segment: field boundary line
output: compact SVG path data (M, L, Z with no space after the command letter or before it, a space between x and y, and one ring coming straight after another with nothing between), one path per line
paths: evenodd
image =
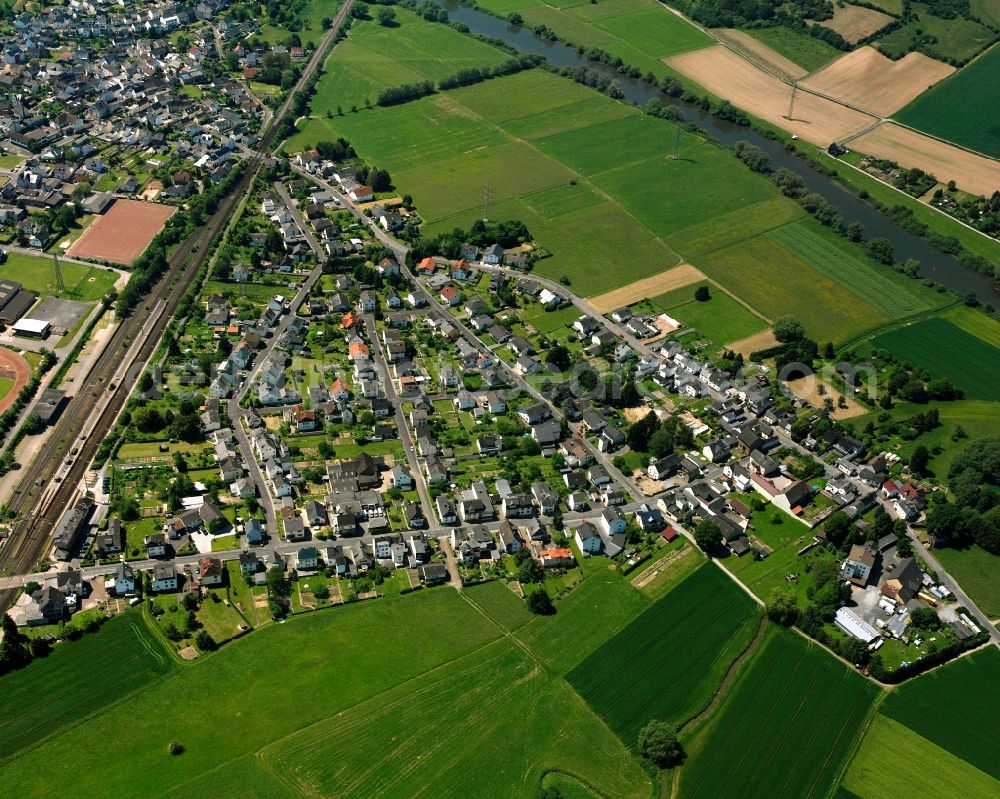
M845 757L836 775L836 779L832 783L827 799L831 799L843 780L853 761L856 757L867 734L876 717L879 715L881 706L887 693L883 692L875 697L869 708L865 718L856 735L849 746Z

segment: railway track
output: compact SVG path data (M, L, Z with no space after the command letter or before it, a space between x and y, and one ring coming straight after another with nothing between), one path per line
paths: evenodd
M233 211L250 188L265 158L270 154L281 119L290 109L295 95L321 65L354 0L347 0L341 7L326 35L257 145L256 154L248 159L242 178L207 221L173 251L168 268L139 308L123 321L89 371L46 442L29 465L9 505L18 520L5 545L0 550L0 575L27 574L49 548L51 535L63 512L74 502L99 445L111 431L132 390L143 367L154 352L182 297L209 255L211 242L225 227ZM0 613L6 612L16 598L17 590L0 591ZM113 380L127 358L131 360L121 380ZM53 479L68 464L58 483Z

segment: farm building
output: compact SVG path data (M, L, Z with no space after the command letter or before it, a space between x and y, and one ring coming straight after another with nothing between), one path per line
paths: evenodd
M12 329L15 335L19 335L29 337L43 339L47 338L51 331L51 323L43 320L28 318L23 318L11 324Z
M19 320L28 309L34 304L36 297L33 293L23 288L19 282L8 280L0 280L0 322L11 324Z
M880 638L878 631L853 611L847 608L841 608L836 611L835 624L846 633L866 643L870 643Z

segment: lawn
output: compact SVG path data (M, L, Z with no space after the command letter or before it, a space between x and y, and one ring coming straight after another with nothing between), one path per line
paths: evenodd
M840 50L802 30L798 30L780 25L771 27L755 28L748 28L744 31L808 71L815 72L842 54Z
M42 296L54 296L84 302L100 299L111 290L117 278L117 273L103 268L88 266L64 260L60 264L65 291L57 291L53 262L51 258L45 258L10 252L5 263L0 264L0 277L18 281L26 288Z
M802 259L819 272L850 290L892 319L906 317L944 304L948 299L912 279L898 274L889 267L879 265L856 248L812 220L805 220L772 230L767 236Z
M305 795L349 797L475 796L520 797L535 795L545 774L554 769L574 776L604 796L647 798L651 787L645 771L562 679L539 667L526 653L502 640L414 680L401 682L396 687L265 748L260 755L273 772L284 776ZM502 752L503 756L487 756L489 765L483 762L484 753Z
M944 318L930 318L876 336L872 341L872 345L888 350L901 360L921 366L934 376L948 378L971 399L995 400L1000 393L1000 350Z
M987 552L976 545L971 545L968 549L959 550L948 548L938 548L934 550L934 555L942 565L960 584L980 609L991 619L1000 618L1000 557ZM996 408L993 413L1000 416L1000 408Z
M335 17L340 5L339 0L306 0L304 7L298 16L302 23L301 29L297 32L303 44L309 43L318 44L324 34L322 27L322 19L328 16L331 20ZM291 33L284 28L266 24L261 27L261 38L273 44L287 40Z
M1000 82L996 79L1000 67L1000 47L995 47L986 54L920 96L896 114L898 120L921 130L995 157L1000 157L1000 130L997 125L996 109L1000 104Z
M6 170L10 170L25 160L22 156L0 153L0 169Z
M175 664L143 622L139 612L132 612L108 621L98 632L84 634L82 640L58 644L47 658L35 661L26 668L0 678L0 753L0 761L9 762L17 756L36 750L43 739L59 734L89 715L103 711L166 677ZM5 774L20 767L15 764L1 769L5 783L10 778ZM37 795L49 794L43 788ZM5 786L5 793L14 789Z
M991 646L906 683L890 693L880 709L884 715L908 727L928 740L995 778L1000 780L1000 760L997 756L995 729L1000 707L997 699L996 688L1000 675L1000 651Z
M652 298L650 302L661 308L674 318L693 328L716 343L722 345L745 338L768 327L768 323L722 290L705 280L698 283L683 287ZM703 302L693 299L694 292L701 286L707 286L710 290L710 299Z
M361 107L375 103L379 92L386 87L426 80L436 81L465 67L494 65L509 57L497 48L461 34L446 25L426 23L413 13L396 6L396 27L381 26L372 19L355 21L347 40L338 45L329 62L327 71L319 81L312 112L319 115L334 113L339 106L346 112L354 105Z
M696 259L694 263L712 279L745 301L769 320L789 314L801 321L810 337L821 342L830 341L839 342L889 321L888 317L837 282L818 272L804 260L765 234Z
M527 603L512 592L502 581L494 580L484 584L467 588L464 592L465 597L470 600L506 631L511 631L520 627L529 621L534 617L527 608Z
M0 376L0 401L2 401L9 393L14 386L16 382L14 378L9 378Z
M678 726L705 706L716 691L730 665L753 638L759 621L758 606L717 568L707 563L609 639L567 674L567 680L628 746L634 746L639 729L654 717Z
M877 693L875 686L816 646L793 633L772 627L769 636L734 684L724 704L692 742L687 742L688 759L680 774L680 797L796 797L802 799L825 797L830 790Z
M914 795L930 796L983 797L1000 795L1000 781L969 764L945 749L934 744L902 724L878 714L871 725L841 784L843 788L859 799L882 799L887 796ZM887 766L887 764L912 764L924 763L931 767L919 769L919 777L909 768Z
M87 682L87 693L80 692L80 675L92 667L93 658L73 658L67 665L86 712L73 714L77 725L34 746L3 770L4 792L12 796L50 796L70 790L92 796L158 796L289 735L477 649L500 635L498 629L451 590L423 591L400 598L358 603L290 619L287 623L269 625L160 680L130 701L83 719L87 712L100 708L109 697L122 695L117 681ZM5 679L5 713L11 718L33 711L40 695L51 694L51 683L37 683L30 668ZM86 769L80 769L78 754L113 729L118 742L127 742L127 757L91 758ZM185 746L184 757L169 758L166 745L173 739ZM23 700L16 703L7 700L13 690L23 692ZM116 663L121 660L114 646L106 651ZM20 688L21 680L30 680L30 691ZM42 718L48 731L53 719Z
M517 631L516 637L559 674L566 673L628 623L649 604L647 598L615 572L602 569L587 577L566 597L556 602L557 614L550 616L536 617Z

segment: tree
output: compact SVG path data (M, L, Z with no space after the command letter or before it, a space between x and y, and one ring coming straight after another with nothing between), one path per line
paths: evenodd
M676 730L670 725L665 722L652 718L649 723L639 731L638 743L641 754L661 769L679 764L684 758L683 749L678 739Z
M396 19L395 11L391 8L382 6L376 13L376 20L379 25L387 27L392 26Z
M786 626L792 626L798 618L798 610L795 595L791 592L776 587L771 593L766 604L766 610L769 618L776 623Z
M18 629L13 620L4 613L0 619L0 629L3 633L3 638L0 642L0 675L26 665L30 660L30 652L27 645L27 639Z
M851 637L849 637L841 641L838 647L841 655L850 662L856 665L863 665L869 654L868 648L864 641Z
M204 630L200 630L195 637L195 645L200 651L207 652L216 650L219 646L208 632Z
M850 519L847 514L841 511L837 511L828 518L824 526L828 541L838 549L842 549L851 542L853 526Z
M911 612L911 621L914 627L918 629L927 631L939 629L941 622L936 612L931 607L920 607Z
M696 290L694 296L696 301L701 302L706 302L711 298L711 294L708 285L701 285Z
M569 350L563 344L558 344L553 346L546 352L545 361L562 372L570 368L571 362Z
M539 563L532 558L529 556L521 561L518 567L517 574L518 580L522 583L540 583L544 578L544 571Z
M528 601L528 607L531 612L540 615L551 615L555 613L555 608L550 597L544 588L539 588L530 594Z
M888 239L879 237L871 239L867 244L865 248L868 255L873 259L880 263L887 265L892 265L894 258L893 243Z
M168 746L168 751L170 755L175 756L182 754L184 751L183 745L176 741L171 741Z
M312 589L313 596L317 599L322 600L329 599L330 593L328 586L323 584Z
M708 519L701 520L695 530L694 536L697 544L707 555L711 556L717 552L720 545L721 534L719 527L715 523Z
M274 594L279 596L283 596L289 594L289 587L284 573L284 569L279 565L273 565L267 572L267 580L270 591Z
M35 435L44 431L45 429L45 424L37 414L31 413L26 418L23 424L22 429L26 435Z
M918 445L914 450L909 460L910 468L918 474L924 474L927 468L929 459L929 453L927 447L923 445Z
M862 223L858 222L853 222L848 224L846 231L847 237L851 242L859 242L863 240L864 234L864 227Z
M791 316L783 316L776 319L773 324L772 328L775 338L782 343L789 343L801 340L806 335L803 326Z

